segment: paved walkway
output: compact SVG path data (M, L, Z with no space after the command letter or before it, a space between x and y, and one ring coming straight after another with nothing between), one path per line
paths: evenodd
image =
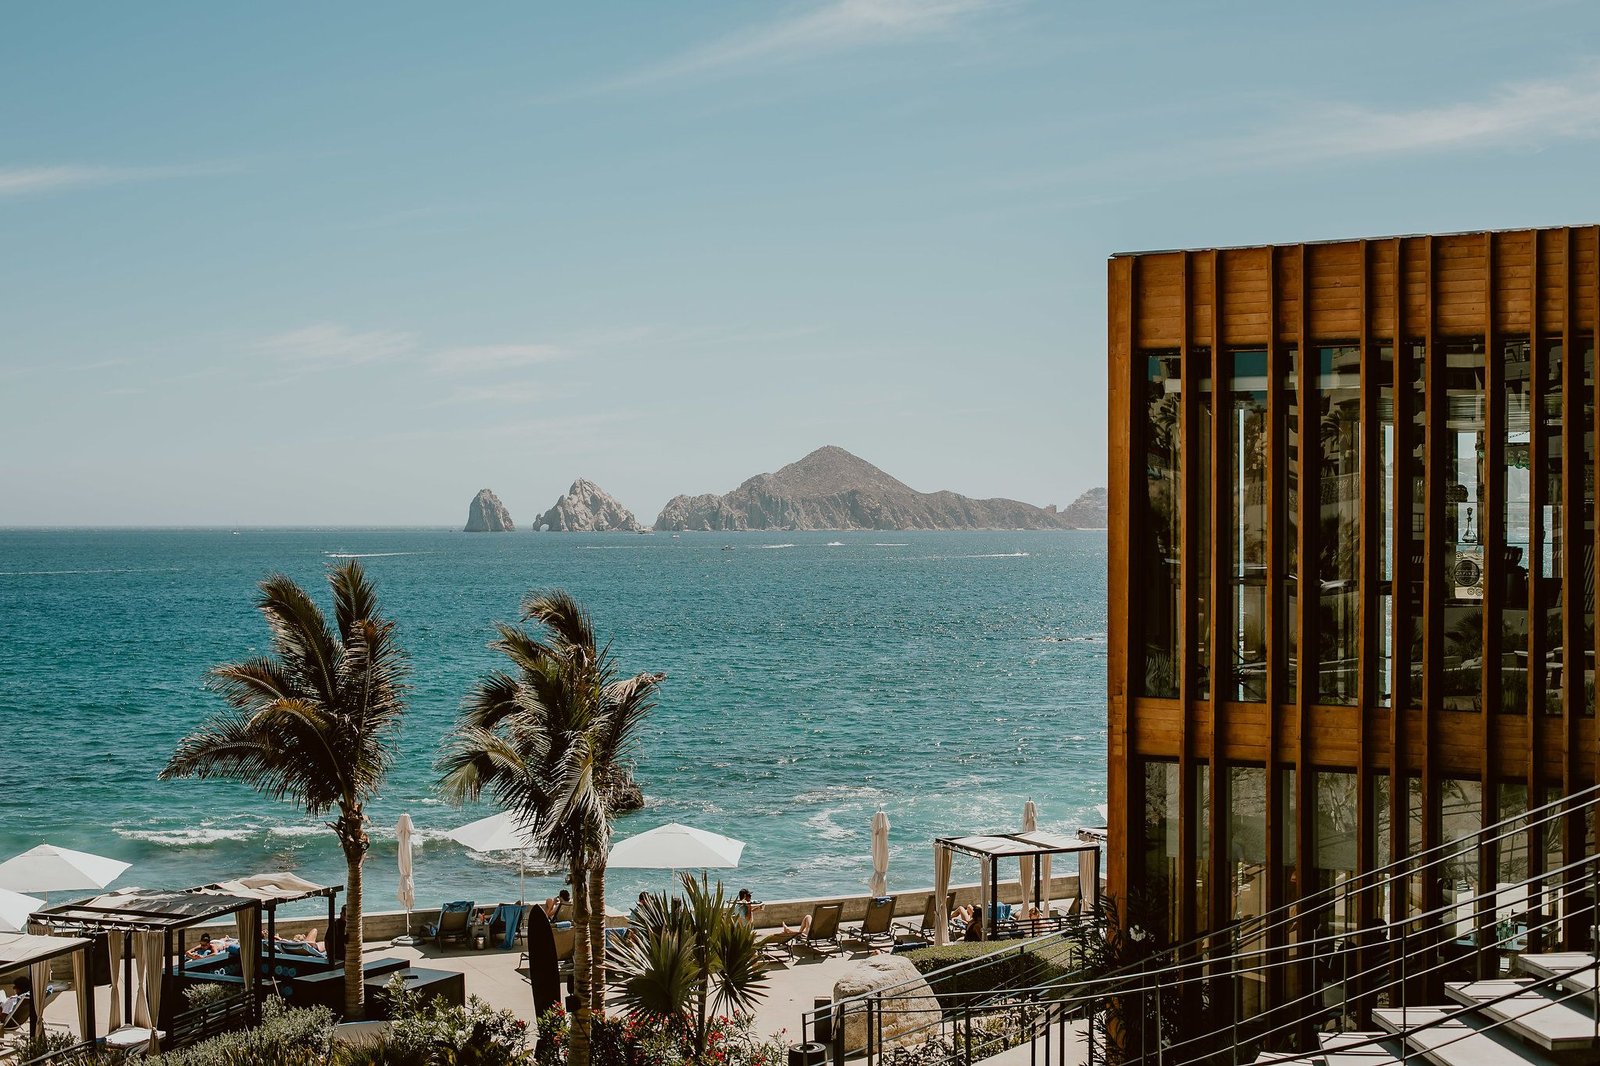
M430 945L418 947L396 947L382 943L366 945L364 958L403 957L430 968L457 971L465 974L466 990L498 1009L506 1009L531 1022L534 1004L528 982L518 967L519 951L438 949ZM755 1013L755 1030L763 1036L782 1031L789 1041L799 1043L801 1014L812 1009L814 998L831 998L834 981L869 952L846 952L833 956L817 956L799 950L793 962L769 969L768 994ZM58 996L45 1010L46 1022L76 1031L76 995L69 991ZM96 996L98 1033L105 1033L109 1006L107 989L101 987Z

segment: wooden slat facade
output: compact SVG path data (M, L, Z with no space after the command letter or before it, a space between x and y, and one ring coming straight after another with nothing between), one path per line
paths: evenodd
M1354 774L1359 842L1353 868L1365 870L1441 840L1441 792L1452 782L1476 782L1479 824L1501 818L1500 786L1526 787L1529 805L1595 783L1600 745L1595 726L1593 663L1600 639L1583 615L1592 608L1594 531L1600 519L1594 471L1600 378L1593 368L1595 335L1600 331L1600 226L1402 237L1317 244L1118 255L1109 264L1110 465L1109 624L1109 892L1119 900L1144 883L1145 769L1151 759L1177 763L1176 872L1181 892L1173 938L1225 927L1232 918L1229 769L1262 767L1267 782L1265 908L1277 907L1313 881L1318 772ZM1181 356L1179 614L1173 695L1145 696L1144 597L1153 566L1146 550L1146 374L1152 353ZM1243 593L1234 466L1242 449L1231 389L1235 352L1262 352L1267 358L1263 631L1266 663L1260 703L1242 702L1230 679ZM1319 546L1329 492L1360 515L1354 617L1360 676L1349 704L1319 699ZM1359 350L1359 491L1324 484L1322 407L1315 386L1324 349ZM1528 572L1519 585L1507 562L1507 345L1529 344ZM1483 561L1480 674L1464 696L1447 620L1471 611L1453 573L1462 557L1476 552ZM1201 433L1190 354L1209 357L1211 422ZM1298 419L1298 490L1289 544L1286 419ZM1528 610L1526 647L1503 647L1502 613ZM1576 819L1559 846L1569 863L1594 845ZM1424 801L1418 830L1412 831L1407 779L1419 777ZM1507 714L1505 689L1521 683L1526 674L1525 708ZM1547 634L1536 620L1558 598L1565 614ZM1412 643L1412 582L1420 586L1420 643ZM1558 641L1573 669L1539 668ZM1414 473L1421 474L1422 526L1413 529ZM1559 425L1539 423L1560 389ZM1476 465L1477 498L1470 498L1461 470ZM1193 657L1203 642L1210 672L1199 679ZM1560 496L1551 529L1542 528L1552 493ZM1297 359L1298 387L1286 388L1284 368ZM1529 840L1529 860L1536 870L1545 845ZM1298 589L1292 616L1280 606L1289 587ZM1477 872L1481 884L1496 878L1487 858ZM1215 802L1196 810L1200 782ZM1208 604L1203 620L1193 604L1203 588ZM1410 469L1413 445L1424 455L1420 472ZM1388 782L1387 803L1380 805L1374 784ZM1421 440L1413 440L1412 413L1420 413ZM1474 417L1470 384L1482 390Z

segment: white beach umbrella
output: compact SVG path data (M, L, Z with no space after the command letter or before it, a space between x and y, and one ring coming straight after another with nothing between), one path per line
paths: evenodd
M0 888L20 892L40 892L47 895L52 892L104 888L129 868L131 864L113 859L45 844L41 844L0 864Z
M26 932L29 915L43 907L44 901L37 898L8 890L0 889L0 932Z
M871 824L871 853L873 865L873 873L870 885L870 892L873 897L884 897L887 893L887 871L889 860L889 838L890 824L887 814L880 810L874 814Z
M1024 856L1019 860L1021 897L1024 902L1038 904L1038 898L1034 891L1034 856ZM1037 830L1037 809L1034 801L1028 799L1024 806L1021 829L1024 834Z
M614 844L608 856L608 867L627 869L701 869L737 867L745 845L742 841L677 823L668 823Z
M507 851L518 851L519 887L519 903L525 901L525 879L528 854L538 848L532 833L507 811L466 824L449 832L450 838L477 852L488 853Z
M399 877L397 896L406 912L405 933L391 941L396 946L405 946L415 942L410 933L411 923L411 913L415 900L413 861L413 840L414 826L409 813L401 813L396 825L398 856L398 871Z

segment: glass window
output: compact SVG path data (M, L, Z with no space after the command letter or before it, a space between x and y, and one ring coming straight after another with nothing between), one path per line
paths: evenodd
M1595 712L1595 608L1594 581L1596 457L1595 444L1595 350L1593 337L1582 341L1582 371L1584 384L1581 409L1582 483L1584 492L1581 529L1582 541L1578 549L1581 585L1584 591L1582 625L1583 690L1580 705L1581 714L1591 717ZM1572 656L1575 661L1580 653L1574 648Z
M1392 817L1390 779L1386 773L1374 773L1371 778L1373 825L1371 835L1372 870L1381 871L1393 861L1391 838ZM1374 881L1379 886L1376 913L1378 918L1387 921L1391 914L1390 906L1392 895L1390 888L1392 880L1381 873Z
M1495 906L1496 942L1508 940L1514 924L1521 920L1529 908L1527 888L1511 888L1529 878L1529 838L1527 832L1514 831L1509 827L1498 835L1503 836L1495 846L1496 892ZM1525 815L1528 809L1528 790L1525 784L1502 783L1498 786L1496 821L1503 821ZM1524 819L1519 825L1527 825Z
M1231 917L1236 920L1261 915L1267 910L1266 845L1266 823L1267 801L1266 773L1264 767L1232 765L1228 767L1227 827L1231 884Z
M1482 791L1478 781L1447 778L1443 780L1441 790L1441 844L1456 846L1443 851L1444 859L1434 871L1442 886L1441 904L1448 908L1445 913L1445 929L1451 939L1469 937L1476 927L1475 913L1478 908L1474 898L1480 890L1477 835L1482 828Z
M1177 697L1178 627L1180 604L1179 563L1181 518L1180 461L1181 361L1175 351L1146 355L1144 428L1145 472L1139 572L1146 589L1139 599L1143 606L1143 696Z
M1144 788L1145 818L1143 830L1144 854L1144 879L1153 912L1147 920L1162 923L1162 927L1154 931L1158 942L1169 944L1178 925L1178 894L1175 890L1178 884L1180 795L1177 762L1150 759L1144 763Z
M1505 505L1503 533L1503 601L1501 607L1501 671L1499 711L1525 715L1528 701L1529 608L1530 516L1531 499L1530 450L1532 435L1532 386L1529 342L1525 338L1507 340L1503 349L1504 389L1498 401L1504 404L1505 449L1504 464L1500 474Z
M1406 707L1420 708L1423 653L1423 567L1426 526L1425 431L1425 345L1413 342L1402 349L1403 359L1395 364L1407 415L1403 479L1405 495L1411 502L1410 540L1405 546L1403 625L1406 676L1404 686Z
M1194 674L1194 691L1198 699L1209 699L1211 670L1210 637L1211 546L1212 542L1211 496L1213 392L1210 349L1200 348L1191 351L1198 388L1196 411L1196 446L1192 464L1195 476L1193 549L1197 557L1191 562L1196 593L1191 597L1195 606L1194 638L1190 643Z
M1195 897L1196 933L1210 930L1209 883L1210 879L1209 850L1210 842L1209 819L1211 807L1209 781L1209 762L1202 760L1196 762L1194 768L1194 834L1196 850L1194 891Z
M1288 345L1280 350L1282 384L1285 452L1281 468L1279 528L1284 563L1280 589L1279 617L1282 621L1278 641L1281 651L1283 687L1282 700L1293 702L1298 699L1298 581L1299 547L1298 524L1299 456L1298 374L1299 354L1296 346Z
M1232 533L1230 544L1233 623L1232 630L1232 675L1229 695L1236 700L1257 702L1265 699L1266 585L1266 515L1269 444L1267 412L1267 352L1258 350L1234 352L1231 395Z
M1315 788L1312 824L1314 836L1312 861L1313 891L1331 893L1315 923L1324 933L1341 934L1357 927L1356 900L1345 888L1355 875L1357 864L1357 781L1355 773L1317 771L1314 778Z
M1482 341L1451 343L1445 348L1445 390L1446 406L1444 436L1445 511L1441 531L1446 551L1443 618L1444 632L1442 673L1443 707L1448 710L1479 710L1482 703L1483 647L1483 605L1485 581L1485 564L1481 533L1481 515L1484 496L1485 356Z
M1353 346L1319 348L1316 404L1319 414L1320 474L1317 501L1316 554L1319 600L1316 622L1318 662L1317 702L1347 705L1357 702L1360 671L1359 624L1359 588L1362 517L1360 511L1360 348Z
M1377 371L1379 472L1378 533L1380 537L1376 594L1376 651L1377 675L1376 698L1378 706L1390 706L1392 699L1394 550L1393 527L1395 480L1394 370L1392 346L1383 346L1375 366Z
M1559 716L1562 712L1563 635L1562 630L1563 597L1562 480L1562 371L1563 347L1560 340L1544 344L1542 364L1542 402L1538 428L1543 448L1542 484L1545 496L1535 520L1536 559L1535 568L1538 590L1540 638L1542 662L1533 664L1539 678L1536 691L1543 691L1542 708L1545 714Z

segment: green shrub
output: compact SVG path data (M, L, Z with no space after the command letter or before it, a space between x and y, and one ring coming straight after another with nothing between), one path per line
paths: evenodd
M396 981L388 989L394 1019L382 1041L366 1053L348 1055L342 1066L363 1066L368 1062L392 1066L520 1066L532 1058L527 1046L528 1024L509 1011L495 1010L477 996L471 997L465 1007L456 1007L437 997L425 1000Z
M982 967L969 967L929 979L934 993L942 998L1053 983L1070 975L1075 968L1067 964L1067 949L1021 952L1015 943L997 948L993 942L964 942L946 945L922 948L907 953L906 958L925 976L955 965L995 954L995 960Z
M157 1066L314 1066L325 1066L333 1057L332 1038L334 1017L331 1011L321 1007L302 1009L288 1008L281 999L271 998L265 1003L260 1027L222 1034L186 1048L165 1053L151 1061Z

